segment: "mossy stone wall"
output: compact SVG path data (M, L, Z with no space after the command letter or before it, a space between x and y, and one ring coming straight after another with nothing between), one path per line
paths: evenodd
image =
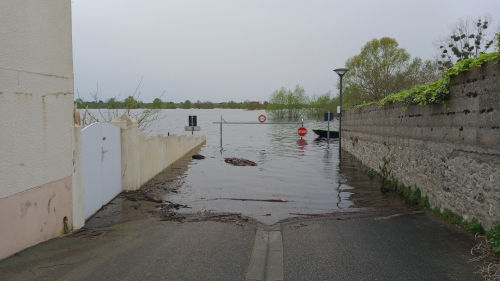
M379 170L383 163L382 157L387 157L389 170L396 180L407 186L417 186L429 199L431 206L451 210L469 220L477 217L487 228L500 219L500 63L489 62L480 67L476 67L451 78L450 94L446 104L423 105L411 105L407 107L400 104L372 105L343 112L342 146L369 167Z

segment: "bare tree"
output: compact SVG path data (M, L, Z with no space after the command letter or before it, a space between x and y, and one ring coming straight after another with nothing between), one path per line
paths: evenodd
M438 60L440 70L447 69L460 60L475 57L482 53L484 53L490 48L494 41L494 36L488 32L488 30L491 20L487 15L476 19L468 18L459 20L453 28L450 35L438 41L440 53Z
M87 124L95 122L110 122L114 119L124 114L134 119L138 122L139 127L142 131L146 131L156 122L161 119L160 110L156 109L141 109L141 102L138 101L141 94L140 90L144 79L141 77L140 81L132 93L122 102L123 106L118 107L110 106L107 108L98 108L96 113L89 112L86 108L86 113L89 117L89 122L83 120L84 124L87 123ZM95 90L90 93L91 96L94 102L102 101L98 83ZM110 98L109 97L107 104L112 105L113 101L117 101L119 96L115 96ZM77 100L81 100L78 89L77 92L78 96ZM161 96L163 96L164 91Z

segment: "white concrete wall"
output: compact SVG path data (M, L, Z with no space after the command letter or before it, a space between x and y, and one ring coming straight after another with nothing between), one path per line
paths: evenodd
M27 0L1 0L0 5L0 125L2 132L0 136L0 199L31 188L66 177L71 176L72 159L71 155L73 86L73 73L70 0L51 1Z
M71 23L71 0L1 0L0 5L0 128L0 228L0 259L12 254L24 248L59 235L63 232L62 222L65 216L71 224L72 218L72 190L71 178L72 174L73 76Z
M160 135L149 137L145 136L138 128L137 122L124 115L111 122L121 128L122 174L122 189L125 191L137 190L144 184L177 160L199 146L206 142L206 136L180 136L172 135L168 136Z
M85 220L89 218L122 191L121 176L121 156L120 133L120 128L110 123L95 123L85 127L82 131L81 145L82 177L84 216Z

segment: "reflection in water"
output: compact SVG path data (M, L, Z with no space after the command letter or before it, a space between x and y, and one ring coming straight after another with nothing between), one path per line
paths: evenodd
M265 149L261 149L260 151L259 149L259 155L258 153L259 157L258 157L259 159L258 164L261 164L266 162L266 156L267 154Z
M274 154L286 157L295 157L297 154L295 153L297 144L297 139L301 140L300 139L296 132L298 125L288 124L275 124L271 125L268 125L267 135ZM303 156L303 152L305 145L299 144L299 150L302 150L301 154L300 151L298 155L302 154ZM306 140L302 139L304 141Z
M379 178L374 178L372 179L366 175L365 169L360 162L354 159L354 157L346 152L342 152L342 161L340 167L340 173L341 177L339 183L342 189L350 190L348 199L351 203L353 207L363 207L382 208L386 207L397 208L404 208L405 204L396 193L390 193L384 194L380 192L380 188L381 182Z
M223 125L224 150L220 153L219 140L219 125L210 123L219 120L222 114L227 121L254 121L262 111L227 110L163 110L166 117L154 130L183 134L182 127L188 115L197 115L202 134L207 136L207 143L199 153L208 157L203 160L186 162L188 170L182 174L184 183L177 194L168 194L168 200L191 206L187 211L196 212L203 209L226 212L236 212L251 216L265 223L273 223L297 213L324 213L352 207L368 207L393 208L404 206L392 193L384 195L379 192L379 182L366 176L361 165L346 153L342 154L342 162L339 169L338 152L338 140L330 139L315 139L315 134L308 134L302 140L297 134L298 125L289 124L271 125L254 124L248 125ZM242 157L258 163L257 167L235 167L224 163L224 157ZM221 200L219 198L262 199L280 199L288 202L283 203L251 201ZM323 122L304 121L305 128L322 127Z
M299 148L303 150L308 143L307 142L307 141L302 138L300 139L299 139L297 143L299 147Z
M337 209L345 208L350 206L350 204L342 206L342 195L341 197L342 192L340 188L341 186L340 182L337 178L333 176L334 173L338 175L338 168L339 164L337 160L338 154L332 151L330 147L330 142L335 141L332 139L318 138L317 137L313 142L324 150L323 162L324 166L323 169L325 177L332 180L332 185L335 186L337 197L336 205ZM332 159L334 154L336 162ZM334 150L338 152L338 149Z
M298 144L298 148L299 150L298 149L299 154L297 155L302 156L306 155L303 153L305 152L304 150L307 145L307 141L302 138L300 138L297 143Z

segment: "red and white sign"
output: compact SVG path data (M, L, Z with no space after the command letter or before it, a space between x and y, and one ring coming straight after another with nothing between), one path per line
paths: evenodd
M304 127L300 127L298 130L298 135L302 137L306 135L307 133L307 129Z
M261 114L261 116L260 114L258 118L259 122L261 122L262 123L266 121L266 116Z

